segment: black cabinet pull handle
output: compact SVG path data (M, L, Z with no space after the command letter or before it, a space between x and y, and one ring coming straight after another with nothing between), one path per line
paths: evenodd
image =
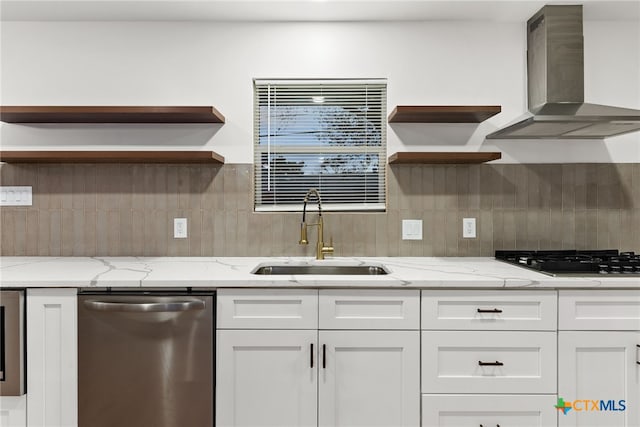
M640 348L640 344L637 344L636 346L639 350ZM640 364L640 360L637 360L636 362L639 366Z
M323 351L322 349L323 356L323 360L322 365L323 363L323 369L326 369L326 344L323 344Z
M488 362L478 361L478 365L481 366L502 366L505 364L502 362L498 361L492 362Z
M477 308L477 312L480 313L500 313L504 312L502 310L497 308L489 309L485 309Z
M314 347L312 342L310 345L310 367L313 368L314 366L314 360L313 349Z

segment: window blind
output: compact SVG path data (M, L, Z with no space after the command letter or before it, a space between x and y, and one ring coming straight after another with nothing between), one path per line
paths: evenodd
M372 210L384 210L386 194L386 82L379 80L316 81L296 80L254 80L254 202L256 211L301 211L303 198L309 188L316 188L322 195L323 209L347 211Z

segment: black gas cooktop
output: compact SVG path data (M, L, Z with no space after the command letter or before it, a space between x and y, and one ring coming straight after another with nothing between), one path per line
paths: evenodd
M536 251L518 250L496 250L495 255L496 259L552 275L573 275L578 276L601 275L617 275L640 276L640 255L633 252L620 252L616 250L540 250Z

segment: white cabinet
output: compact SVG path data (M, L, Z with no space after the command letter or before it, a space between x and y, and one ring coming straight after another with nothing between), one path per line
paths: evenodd
M243 290L220 290L218 297L216 420L218 426L370 426L404 427L420 425L419 291L339 290Z
M0 397L0 426L5 427L26 427L26 404L27 398L26 394L21 396L10 396Z
M558 395L564 402L573 404L566 414L559 414L559 426L564 427L636 427L640 425L640 290L606 290L590 291L559 291L559 366Z
M507 427L511 426L524 427L555 427L557 415L554 406L556 402L554 395L532 395L526 396L512 395L424 395L422 401L422 427L493 427L500 426Z
M29 427L42 426L77 426L77 289L28 289L27 294L27 421Z
M217 335L217 401L216 426L244 426L248 427L267 426L317 426L317 332L313 330L218 330Z
M550 427L557 425L555 411L557 371L557 295L555 291L465 290L423 290L422 295L421 317L422 379L422 427L493 427L497 426Z
M423 331L422 336L422 393L543 393L556 394L556 333L531 331L524 332L502 331Z
M358 426L365 427L382 426L405 427L418 425L420 420L419 357L419 331L326 331L320 330L319 335L320 352L319 385L319 426Z
M558 396L566 402L572 402L574 407L565 414L559 414L559 425L563 427L635 427L640 426L640 353L640 332L591 331L559 331L559 373Z

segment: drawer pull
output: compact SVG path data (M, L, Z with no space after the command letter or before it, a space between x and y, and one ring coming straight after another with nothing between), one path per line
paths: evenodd
M484 309L478 308L477 311L479 313L500 313L504 312L502 310L497 308L489 309Z
M314 362L313 347L314 347L312 342L310 345L310 368L313 368L314 366Z
M323 359L322 366L323 364L323 369L326 369L326 344L323 344L323 349L322 351L323 355Z
M481 366L502 366L505 364L502 362L498 361L492 362L488 362L478 361L478 365Z
M638 349L639 351L640 349L640 344L637 344L636 346ZM636 362L639 366L640 364L640 360L639 358Z

